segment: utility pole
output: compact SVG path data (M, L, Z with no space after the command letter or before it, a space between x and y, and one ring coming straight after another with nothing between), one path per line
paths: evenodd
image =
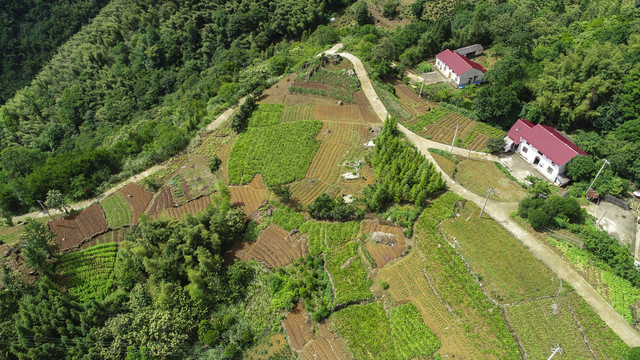
M46 213L51 219L54 223L54 224L58 225L57 224L55 220L50 214L48 210L44 205L42 201L38 200L36 200L40 205Z
M607 159L603 159L603 164L600 169L596 175L594 179L591 183L587 191L587 195L588 194L592 187L595 182L602 171L604 169L605 165L609 165L610 163Z
M600 219L601 220L596 220L595 226L596 224L596 226L601 223L605 216L606 216L607 212L606 210L605 212Z
M425 81L424 76L424 72L422 78L423 78L421 88L419 93L419 97L421 97L422 94Z
M481 218L484 211L490 195L493 190L493 188L489 187L488 189L488 193L486 198L481 212L479 216Z
M562 349L558 344L556 348L552 348L552 353L550 357L546 360L551 360L558 352L558 354L562 354L563 350Z
M456 128L453 139L451 146L450 152L452 155L452 153L454 146L458 130L460 125L456 125Z

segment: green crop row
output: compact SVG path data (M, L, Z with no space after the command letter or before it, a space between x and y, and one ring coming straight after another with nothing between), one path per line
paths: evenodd
M324 252L325 248L325 224L319 222L313 221L309 221L305 223L300 227L301 233L308 233L308 241L309 253L314 256Z
M271 204L276 207L276 211L272 215L272 221L284 229L288 231L299 228L303 224L306 222L306 218L301 214L297 212L289 207L278 202L272 201Z
M368 276L358 251L359 244L354 242L350 242L340 248L329 250L326 257L326 266L327 270L331 276L335 291L334 305L340 305L371 298L372 295L369 289L373 283Z
M133 212L131 206L126 201L123 196L119 194L115 194L115 195L108 197L102 201L100 203L105 213L106 218L110 228L113 229L117 229L132 223Z
M279 124L281 116L284 106L283 104L259 104L252 113L248 121L248 127L255 127L270 126Z
M263 174L266 184L270 186L304 179L312 160L320 144L316 137L322 125L320 121L297 121L271 126L251 128L239 135L232 148L228 162L229 182L235 184L244 184L250 182L257 173Z
M354 305L334 313L331 317L340 335L346 342L348 347L351 351L356 359L396 360L395 350L393 345L390 328L390 324L383 307L381 304L375 302L364 305Z
M392 336L398 360L406 360L415 358L430 357L440 346L440 342L433 332L426 326L419 312L413 303L408 303L391 309L390 321Z
M83 302L93 300L101 300L109 295L114 285L114 269L117 253L117 243L102 244L80 251L63 255L57 269L63 279L65 279L65 285L72 296Z
M445 107L440 106L435 108L424 114L419 115L418 118L419 120L414 124L406 123L405 126L414 132L418 132L428 125L436 122L443 117L453 111Z

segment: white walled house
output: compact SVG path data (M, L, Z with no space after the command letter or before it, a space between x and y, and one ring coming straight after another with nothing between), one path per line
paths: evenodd
M436 67L441 74L459 88L463 88L468 85L480 83L484 75L487 71L479 64L470 60L466 57L448 49L436 55Z
M563 185L569 180L564 176L567 164L570 160L579 155L583 155L588 156L588 154L576 145L569 139L551 127L539 124L535 125L525 119L518 119L509 131L506 138L507 144L505 147L505 151L513 150L531 164L544 176L551 181L559 185Z

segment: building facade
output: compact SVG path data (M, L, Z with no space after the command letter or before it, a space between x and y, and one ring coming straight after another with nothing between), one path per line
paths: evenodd
M524 119L518 119L509 131L506 139L505 151L514 151L526 161L531 164L547 179L559 185L565 185L569 180L565 176L567 165L572 158L581 155L588 156L588 154L581 149L568 138L551 127L539 124L535 125Z
M458 88L462 88L468 85L480 83L482 80L486 71L481 65L470 60L464 56L448 49L436 55L436 67L440 73Z

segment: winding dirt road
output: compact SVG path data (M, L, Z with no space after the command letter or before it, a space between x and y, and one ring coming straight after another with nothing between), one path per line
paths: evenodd
M562 279L571 285L579 295L583 297L592 308L621 339L631 347L640 346L640 334L631 327L586 280L582 277L568 264L548 247L518 225L510 218L510 214L517 209L517 204L507 204L490 200L487 204L485 212L497 221L515 237L519 240L538 258L557 274ZM438 143L422 138L403 126L398 124L399 128L424 156L433 163L447 183L448 189L481 207L486 199L469 191L457 183L442 171L429 153L428 148L440 148ZM347 53L336 53L339 55L350 60L354 65L355 70L364 91L378 117L383 121L387 118L388 113L375 91L361 61L354 55ZM342 46L338 44L325 53L329 54L335 54Z

